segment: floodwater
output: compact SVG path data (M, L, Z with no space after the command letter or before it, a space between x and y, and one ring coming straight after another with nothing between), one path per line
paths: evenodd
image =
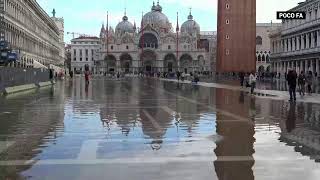
M1 97L0 102L0 180L78 180L99 179L121 180L125 179L136 180L146 179L159 180L255 180L287 180L315 180L320 178L320 106L316 104L292 103L261 97L254 97L238 91L202 87L159 81L155 79L125 79L120 81L95 79L87 86L81 78L59 82L54 86L31 92Z

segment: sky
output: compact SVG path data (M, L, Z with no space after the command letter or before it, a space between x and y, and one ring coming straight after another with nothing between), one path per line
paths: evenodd
M132 23L135 21L138 27L140 25L142 13L150 12L153 0L37 0L41 7L51 16L54 7L56 11L56 17L64 17L65 33L65 40L68 44L72 38L72 35L66 33L69 32L73 32L95 36L98 36L101 28L102 23L106 23L107 19L107 11L109 11L109 25L114 27L121 21L126 7L127 11L127 15ZM192 8L192 13L195 19L200 25L202 31L215 31L217 28L217 0L159 0L164 12L168 17L173 26L176 27L176 13L179 12L179 22L180 26L186 20L189 13L189 9ZM260 23L280 22L276 20L276 11L283 11L288 10L296 6L298 2L305 1L303 0L257 0L257 22Z

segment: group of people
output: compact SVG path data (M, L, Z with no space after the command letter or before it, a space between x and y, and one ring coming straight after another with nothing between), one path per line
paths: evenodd
M298 83L299 93L301 96L305 96L305 89L307 89L307 93L310 94L312 93L312 88L313 76L311 71L308 72L307 75L303 72L305 71L301 71L299 75L297 75L296 71L292 69L289 69L288 74L287 72L286 78L289 87L290 101L296 101L296 97L297 81Z
M181 81L184 81L187 76L187 74L183 72L182 73L178 71L177 70L176 75L178 82L179 82L181 78ZM190 73L190 77L192 78L192 83L193 83L197 84L200 80L198 73Z
M241 87L245 87L243 86L246 85L246 87L250 87L252 89L250 90L251 94L254 94L254 91L256 87L257 78L257 74L254 72L250 72L252 73L241 73L239 74L240 78L240 83Z

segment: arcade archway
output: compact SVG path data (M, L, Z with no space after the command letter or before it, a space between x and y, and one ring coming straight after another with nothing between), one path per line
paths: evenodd
M141 71L146 72L150 72L148 73L155 72L157 71L156 62L157 56L155 52L154 51L146 50L141 54L140 58L141 58L142 67Z
M127 73L131 73L133 72L132 65L132 60L133 60L130 54L126 53L124 55L123 53L120 57L120 59L121 71Z
M169 54L167 54L164 58L164 71L167 72L176 72L178 69L177 61L175 55L171 53Z
M180 66L182 71L186 73L189 73L194 71L193 69L192 62L192 58L189 54L185 54L181 56L180 59Z

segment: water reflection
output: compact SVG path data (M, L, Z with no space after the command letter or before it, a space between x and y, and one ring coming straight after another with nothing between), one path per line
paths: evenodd
M280 126L281 128L281 132L280 141L285 143L289 146L293 146L295 151L300 153L305 156L309 156L313 160L316 162L320 162L320 137L319 133L320 127L320 112L319 114L320 106L313 104L307 103L309 104L299 103L297 104L293 102L289 104L288 110L287 112L285 125Z
M255 99L249 97L249 102L244 100L244 95L240 93L240 97L236 98L237 93L230 91L226 91L221 89L217 89L218 109L227 109L235 111L243 117L247 117L248 121L242 121L234 119L231 119L222 114L218 113L217 116L217 123L216 127L217 133L223 137L223 140L216 143L217 145L214 151L218 159L214 162L216 174L220 180L232 180L236 179L245 180L253 180L254 178L253 172L252 168L254 164L254 160L253 156L254 152L254 148L253 145L255 141L254 136L255 133L252 118L254 119L254 113L249 113L255 111ZM248 102L250 107L248 112Z
M11 140L17 142L5 152L0 154L0 161L13 160L35 160L34 164L27 166L8 166L0 167L0 178L22 179L28 177L32 179L40 179L44 174L52 179L61 179L75 172L71 170L83 171L90 176L101 175L99 179L110 174L122 180L109 169L127 167L140 169L138 174L118 173L134 179L143 179L146 174L161 175L162 179L182 179L186 177L192 177L196 179L244 180L261 179L255 168L261 166L261 154L272 156L279 147L284 148L288 152L298 152L318 162L320 119L319 106L314 104L294 103L290 104L282 101L273 101L248 95L243 92L172 83L173 82L160 82L153 79L131 79L120 81L94 80L88 85L78 78L34 94L16 99L1 100L4 106L0 106L0 136L1 140ZM89 147L90 160L102 160L99 165L83 164L83 156L85 147ZM49 168L38 163L53 160L62 164L65 160L73 166L61 166L54 164ZM110 161L125 159L120 165L104 164ZM260 146L269 143L268 139L272 141L268 148ZM135 160L140 162L133 165L128 162ZM263 167L268 168L270 164L263 162ZM278 163L273 162L272 166L282 167ZM2 112L12 112L12 114L2 114ZM280 142L284 142L287 146L283 147ZM59 170L64 173L53 173ZM92 148L93 143L96 147ZM216 173L212 171L213 167Z

